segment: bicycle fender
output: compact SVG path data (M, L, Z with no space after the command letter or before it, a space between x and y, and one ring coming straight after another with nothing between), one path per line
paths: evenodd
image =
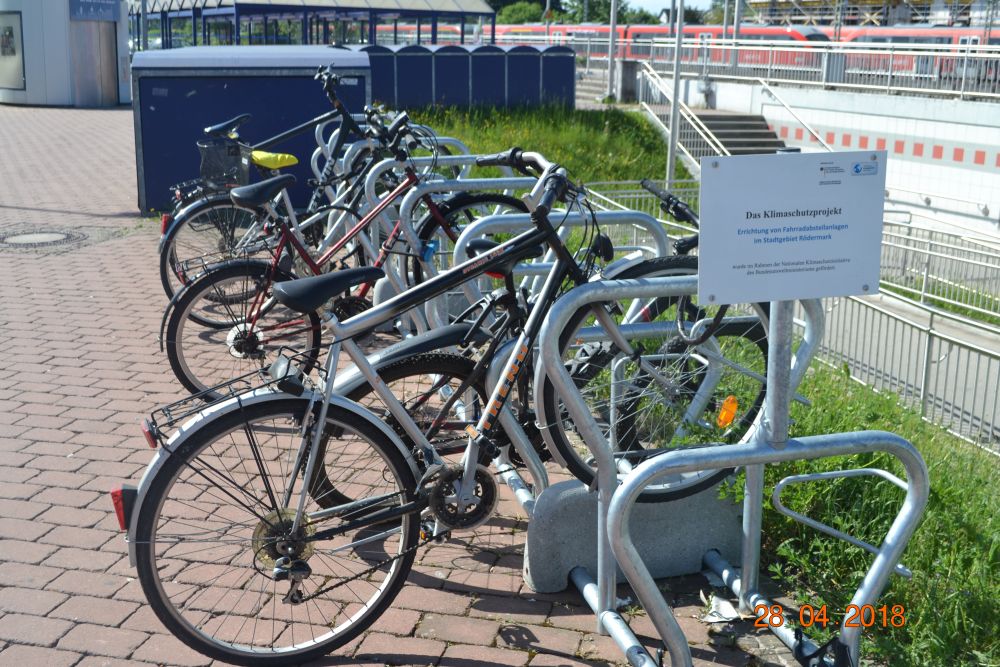
M134 567L136 563L136 543L132 536L136 535L138 519L146 496L153 480L173 452L210 420L224 417L231 413L253 405L276 401L296 400L305 405L314 397L318 403L322 401L322 394L315 392L307 392L299 396L274 391L265 387L210 405L182 425L155 454L145 470L139 484L127 534L129 558L130 564ZM410 451L393 430L364 406L337 395L332 395L330 404L353 413L358 419L365 421L386 436L404 458L412 473L415 480L419 480L421 475Z
M458 323L435 329L407 339L388 347L369 357L369 362L376 371L389 364L413 355L444 350L457 345L469 333L472 323ZM349 394L367 381L355 367L349 371L338 374L334 384L334 392L340 395ZM490 339L480 328L473 336L475 343L483 343Z
M189 216L198 209L207 205L231 201L228 192L207 195L193 202L182 209L174 216L168 228L162 233L158 242L158 253L162 252L165 240L170 237L174 229L184 222L185 218Z

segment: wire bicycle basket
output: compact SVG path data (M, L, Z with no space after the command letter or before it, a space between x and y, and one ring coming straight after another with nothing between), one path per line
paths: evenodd
M250 176L250 166L252 162L252 147L230 138L211 138L198 141L197 145L201 156L200 175L203 180L215 184L216 186L230 188L248 184Z

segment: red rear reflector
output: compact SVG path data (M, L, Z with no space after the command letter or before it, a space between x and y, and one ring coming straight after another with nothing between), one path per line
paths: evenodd
M120 488L112 491L110 493L118 522L121 530L126 531L128 527L127 524L127 520L124 496L124 490Z
M165 234L169 226L173 219L170 214L162 214L161 219L161 234Z
M486 272L486 275L492 278L499 279L504 279L505 275L503 273L491 272Z
M153 432L153 428L148 420L145 420L142 425L142 433L149 447L155 449L157 448L157 440Z

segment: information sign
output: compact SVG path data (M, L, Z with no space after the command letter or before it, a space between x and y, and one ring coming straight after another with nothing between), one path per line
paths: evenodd
M702 158L700 209L699 276L699 301L716 303L739 303L870 294L878 293L885 176L886 151L796 153Z
M69 0L70 20L98 21L118 21L121 7L121 0Z

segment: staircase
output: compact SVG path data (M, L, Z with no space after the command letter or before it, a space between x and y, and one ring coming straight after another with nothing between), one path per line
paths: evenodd
M701 110L693 109L694 113L715 136L731 155L773 153L786 146L769 127L763 116L713 110Z
M592 68L589 73L578 67L576 85L576 108L580 109L593 108L600 108L604 106L601 101L606 96L607 82L607 71L603 69Z

